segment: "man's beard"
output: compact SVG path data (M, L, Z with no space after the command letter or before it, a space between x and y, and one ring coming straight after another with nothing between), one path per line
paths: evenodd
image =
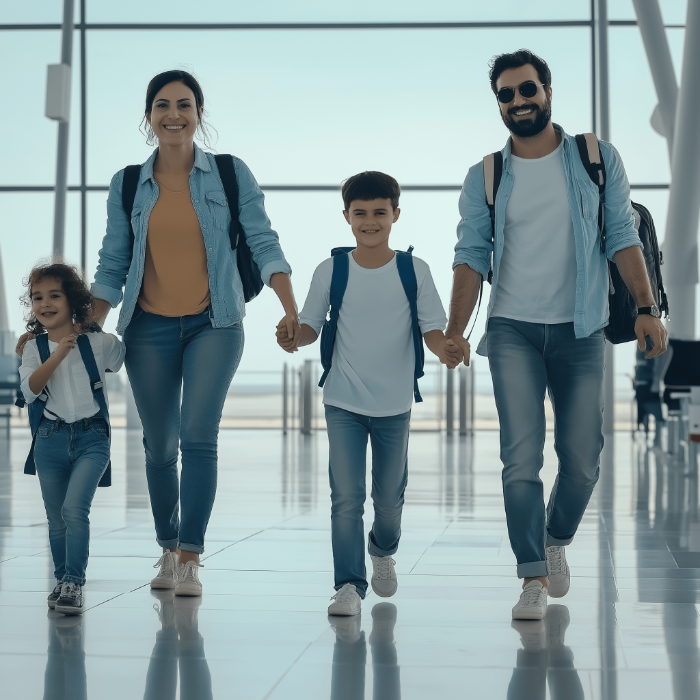
M512 108L505 114L501 113L502 119L506 127L515 135L522 138L526 138L535 136L542 132L551 119L551 100L547 98L543 108L533 104L527 106L532 106L536 109L530 119L515 120L510 113L522 109L523 107Z

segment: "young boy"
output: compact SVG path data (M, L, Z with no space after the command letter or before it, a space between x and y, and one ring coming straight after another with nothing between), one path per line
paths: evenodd
M336 594L328 610L329 615L357 615L367 590L363 520L366 473L366 452L368 436L372 446L372 494L375 516L367 547L373 564L372 589L380 597L390 597L398 590L393 556L399 545L402 507L407 480L407 452L410 416L414 393L415 356L412 315L397 263L397 254L388 246L392 225L398 220L400 187L394 178L379 172L365 172L349 178L343 185L344 216L356 240L356 248L347 254L348 275L337 322L330 372L324 385L324 401L330 452L331 520ZM413 266L417 284L417 318L420 331L430 350L451 369L463 359L459 347L443 335L447 319L427 264L418 258L405 261ZM277 327L278 344L289 352L315 342L329 312L331 283L336 256L322 262L316 269L300 319L301 338L289 338L282 322Z

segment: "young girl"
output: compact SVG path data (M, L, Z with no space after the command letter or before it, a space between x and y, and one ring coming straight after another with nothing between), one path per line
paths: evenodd
M39 478L49 526L49 537L57 584L48 598L48 606L66 614L81 614L84 608L82 588L84 584L89 550L89 512L96 488L106 474L109 462L110 444L104 374L106 370L118 371L124 360L124 345L116 336L99 332L86 332L94 299L76 269L59 261L33 268L25 283L26 291L21 301L29 308L26 329L37 337L25 344L20 371L21 389L29 405L33 436L33 458ZM25 472L34 473L31 454Z

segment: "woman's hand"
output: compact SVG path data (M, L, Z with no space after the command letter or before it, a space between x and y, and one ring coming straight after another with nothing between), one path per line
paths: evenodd
M278 345L288 353L292 353L297 351L301 337L301 328L296 313L291 313L284 316L277 325L276 334Z
M15 350L16 354L21 358L23 356L23 352L27 342L35 338L36 336L35 334L28 332L22 335L19 339Z

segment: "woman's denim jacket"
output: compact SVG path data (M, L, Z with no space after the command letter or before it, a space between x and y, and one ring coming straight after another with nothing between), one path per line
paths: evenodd
M568 198L573 223L576 263L576 293L573 323L576 338L585 338L608 324L609 314L608 292L609 288L608 262L619 250L634 246L642 247L634 223L634 214L630 200L630 189L621 158L615 148L608 142L599 141L607 175L605 192L606 254L601 253L598 225L599 193L583 166L574 137L567 135L561 127L555 124L555 128L562 138L561 154L566 178ZM460 264L466 264L486 278L493 259L493 280L487 318L491 315L498 287L500 264L504 247L504 229L506 208L513 186L514 178L511 165L511 139L503 150L503 173L495 204L495 230L493 243L491 220L485 197L483 169L483 162L479 162L470 169L463 186L459 202L461 220L457 228L458 242L455 247L453 268ZM486 333L476 349L477 354L487 355Z
M160 192L153 176L153 167L157 154L158 148L142 166L131 218L134 235L133 247L130 235L128 218L122 206L123 169L112 178L107 204L108 212L107 229L99 255L99 261L92 290L95 297L109 302L113 308L123 301L116 332L123 335L132 317L142 285L149 218ZM229 237L230 211L213 155L203 151L195 145L195 161L189 179L191 201L199 221L205 245L211 298L211 323L216 328L232 326L243 319L245 312L242 284L237 268L236 251L231 250ZM263 281L269 286L271 277L275 273L291 273L291 268L282 253L277 234L272 228L264 208L264 196L248 167L240 159L233 157L239 188L240 221L255 262L259 267Z

